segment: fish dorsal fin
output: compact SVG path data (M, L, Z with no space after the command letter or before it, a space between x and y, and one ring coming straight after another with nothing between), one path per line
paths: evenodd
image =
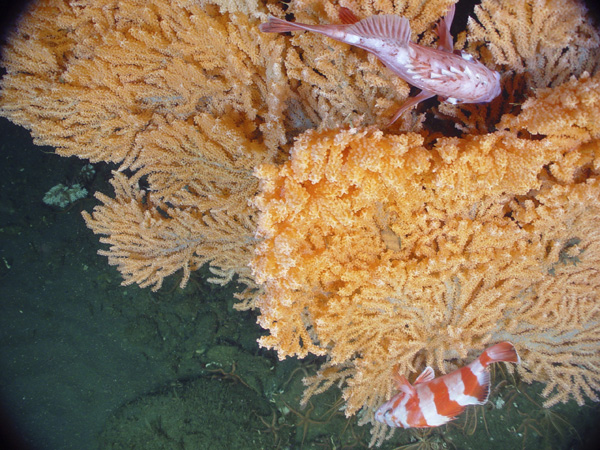
M431 381L435 378L434 371L430 366L427 366L423 371L417 378L414 383L415 385Z
M345 7L340 7L338 13L340 20L343 24L354 24L360 21L360 19L349 9Z
M406 45L410 41L411 33L410 25L408 19L395 15L375 15L361 20L348 28L347 31L358 34L367 38L372 38L389 39L395 41L401 45Z
M394 376L394 380L396 384L397 389L407 395L410 396L416 395L416 393L415 389L404 376L397 373Z
M452 24L455 13L455 5L453 4L444 18L441 19L438 23L436 29L439 39L438 44L438 48L445 51L449 52L453 52L453 40L452 36L450 32L450 28Z

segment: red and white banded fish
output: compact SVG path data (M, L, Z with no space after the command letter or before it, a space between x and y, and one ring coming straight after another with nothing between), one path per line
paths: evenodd
M489 347L475 360L466 366L445 375L435 378L432 367L427 367L415 380L414 386L410 384L406 378L398 373L393 376L400 392L378 408L375 415L376 420L392 427L411 428L424 428L440 426L454 419L469 405L478 405L486 403L490 392L490 375L487 367L491 364L497 362L505 362L520 363L520 357L511 343L505 341Z
M499 95L501 91L499 73L486 67L466 52L454 52L450 27L454 17L455 7L453 4L448 13L437 25L439 40L437 49L420 45L411 41L411 29L408 19L394 15L376 15L360 20L347 8L340 8L339 15L343 24L313 25L287 21L273 17L259 26L260 31L267 32L313 31L334 39L369 51L382 61L387 67L404 80L422 91L419 94L407 100L394 115L389 124L394 122L406 111L422 101L437 95L442 100L453 104L460 103L478 103L489 102Z

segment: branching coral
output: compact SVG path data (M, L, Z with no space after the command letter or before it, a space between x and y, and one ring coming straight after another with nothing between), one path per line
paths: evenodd
M134 174L126 181L121 175L114 185L130 187L118 190L117 200L99 197L105 203L85 218L94 232L109 235L102 240L110 244L109 263L118 265L127 282L159 288L165 276L183 268L185 285L190 271L209 261L228 280L235 272L245 277L253 243L254 211L247 206L247 199L256 193L257 181L252 175L253 167L276 157L294 127L284 113L290 90L282 66L283 41L261 34L256 27L257 19L238 13L235 4L221 10L215 4L184 1L158 1L150 3L140 0L81 2L44 0L29 11L3 51L3 63L8 72L2 81L0 111L15 122L30 128L37 144L55 146L59 154L120 163L120 171L127 169ZM254 3L254 15L266 16L266 9ZM143 178L146 188L142 194L137 183ZM238 247L237 251L226 251L229 242ZM237 224L233 227L220 227L213 224ZM142 220L141 212L154 218Z
M585 10L577 1L565 0L533 0L529 1L511 0L485 0L475 8L475 15L469 18L468 31L460 34L457 45L503 73L504 95L488 104L480 105L469 104L461 105L440 104L438 117L444 120L451 120L459 130L469 133L485 133L493 130L503 114L518 111L520 104L538 88L558 86L573 76L581 76L584 72L595 73L600 65L600 38Z
M573 396L582 403L584 393L595 400L600 381L598 344L600 337L600 269L600 235L595 226L600 210L600 128L595 119L600 113L600 77L584 77L538 94L523 105L523 112L515 117L505 116L499 131L489 135L439 139L431 152L425 148L420 134L386 135L375 129L308 132L296 141L289 161L280 167L264 166L258 171L262 192L255 202L261 211L258 234L265 239L257 247L253 274L266 289L256 302L261 311L260 323L271 331L260 343L277 350L280 356L326 354L329 361L309 383L309 395L343 378L347 415L365 407L365 420L371 420L373 409L391 395L393 367L408 375L429 365L444 373L477 354L489 343L507 339L515 343L525 363L519 369L525 379L546 382L547 406ZM558 98L571 101L556 104Z
M120 163L112 181L116 197L96 194L102 204L84 218L111 248L102 251L123 274L126 282L159 288L166 276L183 269L183 285L191 271L208 262L216 275L214 282L225 283L237 274L249 287L239 308L258 307L261 323L271 333L260 341L283 357L312 353L328 357L318 374L307 380L306 397L342 382L348 416L362 409L361 423L371 422L373 409L392 394L392 369L396 364L407 377L429 363L444 372L464 363L489 343L509 339L517 346L524 364L518 369L526 380L546 382L547 407L558 401L595 399L600 387L600 312L598 308L600 237L594 226L600 213L599 193L600 38L580 4L569 0L484 0L455 45L502 73L503 94L487 105L438 105L431 113L420 110L406 114L392 130L380 129L409 94L409 87L366 52L306 32L287 36L259 33L257 26L270 14L311 23L337 23L339 6L347 6L360 18L379 13L401 14L409 18L415 42L435 46L435 25L453 0L340 1L296 0L283 4L275 0L105 0L95 1L41 0L26 14L4 48L0 114L30 129L37 143L55 146L59 154ZM376 424L372 442L381 442L387 430Z

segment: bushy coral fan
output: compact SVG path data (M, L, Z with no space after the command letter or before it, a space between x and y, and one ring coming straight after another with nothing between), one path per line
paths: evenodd
M485 135L438 139L432 149L424 148L421 134L387 135L374 128L305 133L294 145L289 161L282 166L263 166L258 172L263 193L255 200L260 210L258 234L266 239L258 245L253 272L266 289L256 302L262 313L259 322L271 331L261 344L276 349L281 357L311 353L328 355L328 362L310 382L310 390L319 390L340 378L345 380L346 413L351 414L368 405L368 413L391 395L394 366L403 374L415 373L428 364L445 373L475 355L491 342L511 340L525 361L518 369L525 380L545 380L549 406L572 395L582 404L584 394L595 399L600 383L598 343L600 339L600 239L596 224L600 209L600 126L595 119L600 113L600 78L584 77L543 92L526 102L519 116L505 116L497 132Z
M119 172L133 174L115 176L116 199L99 196L104 205L84 217L94 232L107 235L102 241L110 245L109 262L118 266L128 284L133 283L158 289L167 275L183 269L182 286L191 272L209 261L222 281L230 280L235 272L244 276L252 253L254 222L246 201L258 188L251 171L257 164L274 159L292 126L283 111L287 107L281 99L290 95L282 64L284 44L257 31L258 16L265 17L251 1L247 6L255 15L242 14L234 5L226 11L211 2L122 0L82 1L40 0L28 11L3 50L3 63L8 73L1 82L0 112L14 122L30 128L36 144L55 146L58 154L120 163ZM138 183L143 179L146 189L142 191Z
M96 195L102 203L84 219L110 248L101 252L124 274L125 282L159 288L166 276L183 269L183 285L191 272L207 262L222 284L236 275L249 286L240 308L259 307L260 323L271 332L260 344L277 350L280 356L318 354L328 358L317 375L307 380L307 397L342 380L348 416L362 409L361 422L372 422L374 408L391 395L394 365L407 377L429 364L444 372L463 364L492 342L511 339L524 359L519 371L525 380L546 383L547 407L558 401L595 399L600 388L599 233L594 226L600 214L600 127L599 36L579 2L568 0L483 0L455 45L502 73L503 94L489 104L424 106L403 116L392 130L383 128L411 88L362 50L309 33L286 36L259 33L257 26L270 14L312 23L336 23L339 6L347 6L360 18L379 13L401 14L410 20L414 41L435 46L435 24L454 0L370 2L308 0L287 2L250 0L41 0L26 14L2 51L6 74L1 82L0 114L30 129L37 143L55 146L59 154L121 163L112 181L116 196ZM373 442L380 442L387 431L377 423Z

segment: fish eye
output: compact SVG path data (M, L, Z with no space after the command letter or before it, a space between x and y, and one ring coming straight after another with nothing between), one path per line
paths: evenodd
M379 415L385 418L387 418L391 412L392 410L392 408L391 407L387 407L385 410L381 409L378 412L377 410L377 415Z

